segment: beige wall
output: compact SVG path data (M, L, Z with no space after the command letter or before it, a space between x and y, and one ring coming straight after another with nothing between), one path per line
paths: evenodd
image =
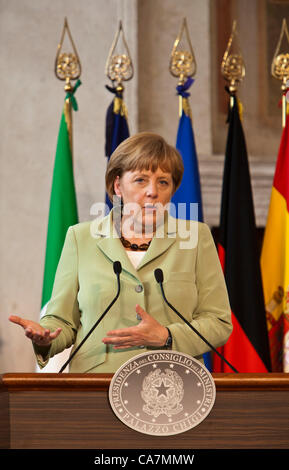
M50 189L58 129L64 95L63 84L54 77L54 60L64 21L66 15L82 64L82 84L76 95L80 110L74 116L74 168L80 221L90 219L90 208L94 202L103 201L106 160L104 156L104 123L106 110L113 96L104 88L108 81L104 73L106 58L119 21L123 20L125 32L135 68L135 77L125 85L125 98L129 113L129 122L131 133L141 130L152 130L160 133L174 145L178 122L178 98L175 93L177 82L168 72L169 55L184 16L187 20L198 66L196 81L191 89L191 103L203 190L205 220L211 225L218 223L223 164L223 154L213 155L212 110L214 87L212 81L212 35L211 24L212 2L208 0L75 0L0 0L0 63L1 97L0 120L1 137L0 146L0 336L0 372L15 371L34 371L35 364L31 346L20 328L7 322L9 314L17 314L37 320L40 306ZM275 155L263 162L261 153L254 161L259 163L252 171L255 196L259 203L257 211L259 225L264 223L270 190Z

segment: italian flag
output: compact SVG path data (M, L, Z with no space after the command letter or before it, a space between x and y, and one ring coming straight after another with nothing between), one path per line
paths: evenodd
M70 132L71 128L69 100L66 100L64 106L61 119L56 152L53 175L50 202L47 236L43 286L41 308L44 309L51 297L55 274L63 246L67 230L72 225L78 223L78 216L76 198L73 174L72 155Z
M71 102L68 96L65 101L62 113L58 137L52 182L48 223L45 260L43 285L41 306L40 319L46 312L47 306L52 293L55 275L62 250L67 230L72 225L78 223L78 215L76 197L73 173L72 150L72 135ZM37 372L58 372L63 363L68 359L71 349L67 349L51 359L48 364L43 370L36 366ZM73 108L77 111L77 105L74 97L74 104Z

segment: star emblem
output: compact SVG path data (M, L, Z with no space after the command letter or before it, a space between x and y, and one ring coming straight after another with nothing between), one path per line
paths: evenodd
M159 387L157 387L159 394L159 395L163 395L166 396L167 394L167 389L170 387L165 386L165 384L163 380L162 381Z

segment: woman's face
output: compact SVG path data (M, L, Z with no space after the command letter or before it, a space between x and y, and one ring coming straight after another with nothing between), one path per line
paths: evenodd
M123 211L124 217L133 213L133 221L136 226L141 226L142 230L148 231L155 227L157 220L163 216L164 212L164 206L169 203L173 193L174 187L171 173L165 172L159 166L156 171L146 170L127 171L121 177L117 177L114 184L114 190L116 195L122 198L123 204Z

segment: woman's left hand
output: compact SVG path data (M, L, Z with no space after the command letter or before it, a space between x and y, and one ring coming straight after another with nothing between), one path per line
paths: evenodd
M144 346L163 347L165 344L168 337L168 329L159 323L137 304L136 306L136 312L141 318L140 323L136 326L115 330L107 331L107 336L101 341L106 344L113 344L115 349L123 349L138 346Z

